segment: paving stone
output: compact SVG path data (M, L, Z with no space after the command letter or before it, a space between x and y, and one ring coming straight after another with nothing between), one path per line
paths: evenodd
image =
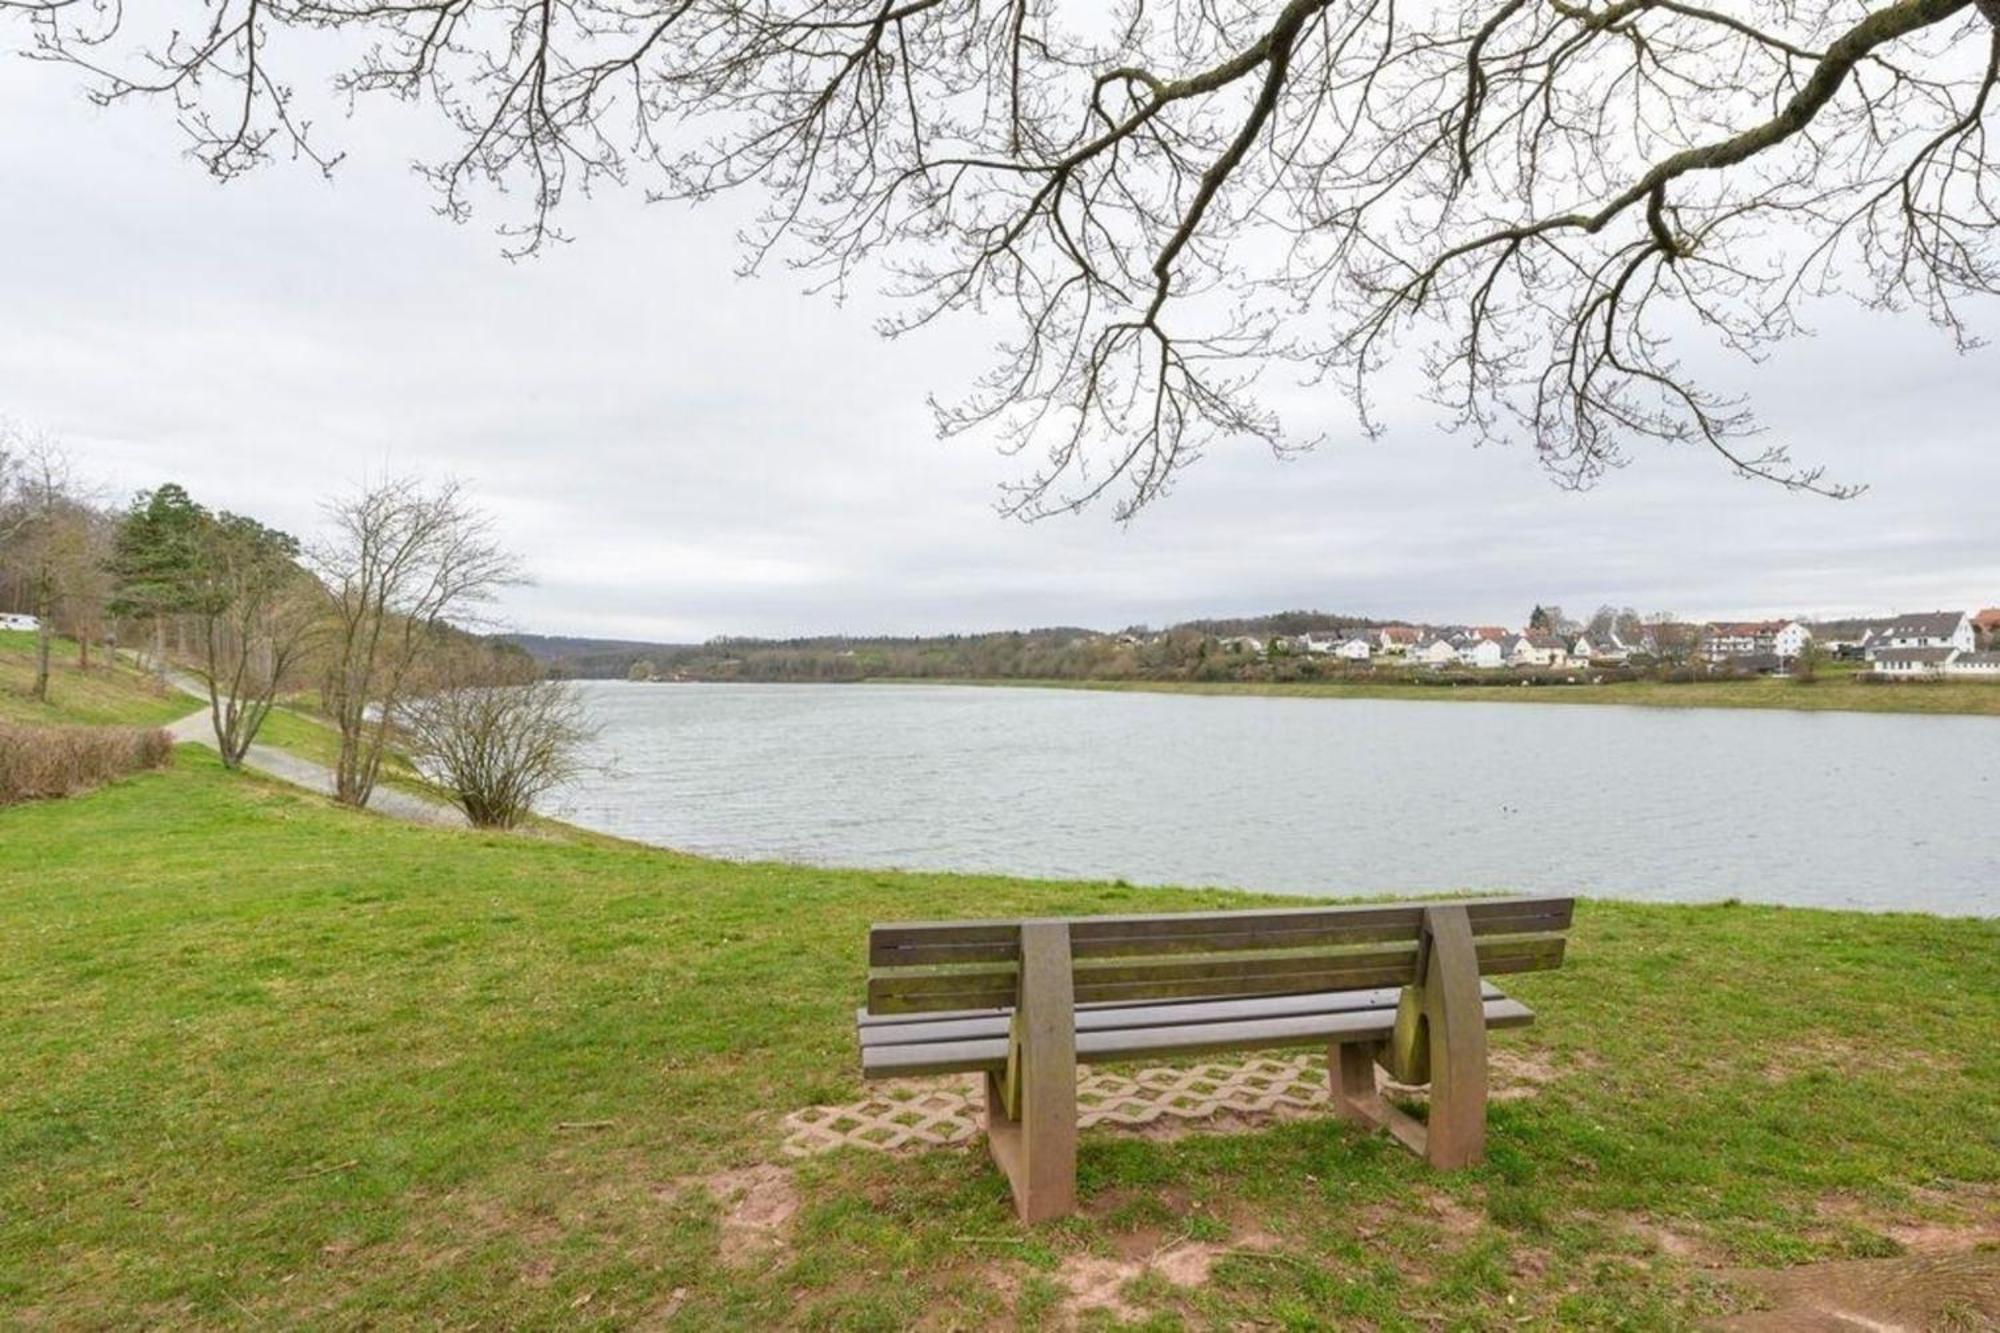
M1229 1129L1285 1109L1309 1110L1327 1105L1329 1097L1325 1060L1319 1056L1264 1057L1233 1063L1209 1062L1183 1067L1152 1067L1133 1072L1080 1070L1078 1081L1078 1121L1083 1128L1134 1129L1173 1120L1196 1132L1207 1122L1227 1116ZM796 1158L849 1146L887 1152L926 1150L969 1143L981 1133L983 1090L979 1076L958 1075L925 1080L908 1080L853 1104L806 1107L785 1117L783 1151Z

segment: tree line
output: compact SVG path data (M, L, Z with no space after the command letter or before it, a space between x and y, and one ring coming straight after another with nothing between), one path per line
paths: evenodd
M575 775L590 732L575 693L514 646L467 630L502 589L524 581L520 565L461 483L392 476L325 501L323 529L308 542L250 516L205 506L174 482L141 491L123 506L104 506L79 480L58 443L0 422L0 604L37 618L31 698L47 703L56 639L72 640L81 671L123 652L166 679L177 674L206 696L217 749L226 767L239 769L279 700L294 696L317 707L338 737L332 769L335 800L358 808L369 804L390 753L401 750L479 826L513 826L549 791Z

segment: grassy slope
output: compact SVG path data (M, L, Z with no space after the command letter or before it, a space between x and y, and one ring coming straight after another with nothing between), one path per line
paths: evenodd
M1765 708L1811 711L1901 712L2000 716L2000 682L1956 681L1902 685L1862 685L1848 672L1828 671L1812 684L1774 678L1693 683L1623 682L1594 686L1549 686L1525 688L1518 683L1448 686L1377 682L1243 682L997 680L972 682L928 679L920 683L971 684L1202 694L1240 694L1308 697L1475 702L1618 704L1652 707Z
M194 705L181 694L163 689L152 678L126 664L112 662L95 653L88 673L77 669L75 644L57 639L52 655L49 700L45 705L27 697L34 678L35 634L0 630L0 722L55 725L82 724L161 725L191 713Z
M1496 1045L1547 1057L1558 1074L1535 1098L1495 1104L1488 1165L1445 1178L1384 1143L1322 1120L1169 1143L1087 1133L1081 1170L1088 1216L1029 1236L1014 1226L1000 1181L979 1152L817 1158L797 1168L805 1204L786 1252L739 1269L719 1261L716 1207L687 1178L777 1157L783 1112L859 1095L849 1016L862 988L862 932L871 919L1242 904L1224 893L713 863L578 834L492 836L397 825L220 770L210 754L182 746L176 767L79 798L0 812L0 1320L57 1324L625 1326L678 1303L680 1327L975 1327L1048 1313L1059 1261L1185 1233L1216 1241L1267 1231L1289 1258L1227 1258L1204 1289L1144 1285L1131 1295L1167 1328L1365 1321L1385 1327L1578 1323L1676 1327L1736 1297L1632 1234L1631 1219L1663 1221L1726 1260L1759 1264L1894 1248L1863 1219L1962 1197L1965 1184L2000 1180L2000 923L1726 907L1585 905L1566 969L1517 981L1543 1022ZM1471 1212L1471 1232L1439 1221L1440 1194Z
M54 725L164 725L206 708L205 700L159 684L153 676L124 662L95 657L89 672L78 671L74 643L58 638L52 660L50 699L45 705L27 698L33 679L35 635L0 630L0 721ZM338 734L323 720L294 708L278 708L268 715L256 741L331 767L338 757ZM381 781L404 790L442 799L401 754L391 753L385 759ZM309 708L310 696L295 702Z

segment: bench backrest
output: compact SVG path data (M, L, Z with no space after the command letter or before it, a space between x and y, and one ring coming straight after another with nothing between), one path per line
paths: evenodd
M1401 903L1376 906L1066 918L1076 1004L1343 991L1412 984L1420 977L1424 909L1439 904ZM937 1012L1012 1007L1018 996L1021 920L876 924L870 931L868 1009L876 1014ZM1565 897L1464 900L1482 976L1559 967L1575 900Z

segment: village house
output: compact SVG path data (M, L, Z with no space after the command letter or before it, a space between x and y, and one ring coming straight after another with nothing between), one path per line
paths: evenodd
M1462 665L1478 669L1497 669L1505 665L1505 653L1500 638L1489 638L1474 634L1466 639L1458 649L1458 659Z
M1240 635L1220 638L1217 642L1219 647L1226 653L1262 656L1265 650L1265 643L1254 636Z
M1971 618L1962 612L1938 611L1897 616L1867 641L1864 651L1871 662L1878 661L1884 653L1912 649L1942 649L1971 652L1977 645Z
M1458 650L1444 638L1432 638L1422 642L1408 652L1410 659L1423 665L1436 668L1454 665L1459 659Z
M1701 648L1702 654L1709 662L1724 662L1736 657L1776 656L1776 638L1787 622L1771 620L1755 622L1728 622L1712 623L1705 627Z
M1944 674L1947 663L1957 654L1957 650L1944 647L1912 647L1902 648L1885 646L1872 651L1871 668L1875 674L1887 677L1904 678L1927 678Z
M1343 660L1365 662L1371 659L1373 649L1373 643L1368 637L1357 635L1341 642L1332 651Z
M1773 650L1780 659L1794 660L1803 654L1807 645L1813 638L1811 628L1801 621L1791 621L1785 623L1773 638Z
M1963 676L2000 681L2000 651L1955 652L1944 665L1944 674L1954 677Z
M1577 660L1610 665L1622 665L1630 659L1630 649L1613 630L1594 637L1587 634L1577 638L1571 646L1570 655Z
M1828 654L1841 657L1859 657L1869 641L1892 623L1891 618L1848 618L1814 622L1808 625L1814 641Z
M1380 651L1386 654L1405 655L1422 643L1424 637L1420 631L1413 627L1404 625L1383 626L1376 632Z
M1531 631L1511 641L1507 657L1510 665L1518 667L1551 668L1563 668L1570 665L1570 652L1564 642L1556 636L1545 632Z

